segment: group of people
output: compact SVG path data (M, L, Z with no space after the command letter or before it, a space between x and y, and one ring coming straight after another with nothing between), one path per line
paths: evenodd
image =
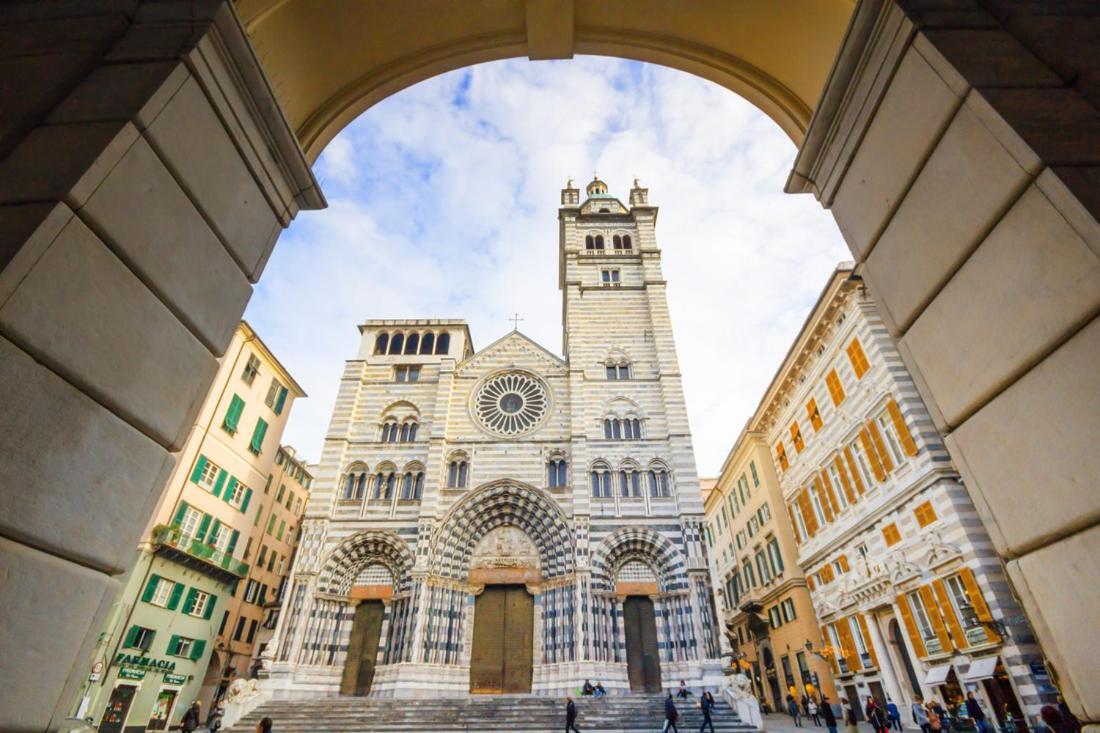
M662 733L679 733L677 725L679 714L674 697L674 693L669 691L664 702L664 718ZM712 717L716 701L711 692L704 690L697 705L701 712L703 717L701 725L699 729L700 733L709 727L711 733L715 731ZM576 704L572 697L566 697L566 733L581 733L576 726L578 712ZM582 696L590 696L599 697L606 694L599 682L593 685L586 679L581 689ZM675 698L686 700L693 694L687 686L685 681L681 679L679 687L675 693Z
M201 722L201 703L196 700L184 714L179 725L172 728L175 730L179 730L185 733L192 733L204 728ZM215 733L221 728L221 719L224 715L224 705L215 705L207 719L205 730ZM273 727L273 720L269 717L264 717L257 724L256 733L272 733Z

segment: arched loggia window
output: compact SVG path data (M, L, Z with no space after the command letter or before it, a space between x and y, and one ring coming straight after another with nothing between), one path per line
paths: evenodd
M400 499L404 501L420 500L422 497L424 475L422 471L407 471L402 478Z
M587 235L585 238L585 246L586 250L595 250L595 238L591 235Z
M408 335L404 351L405 355L416 355L419 346L420 338L419 333L413 332Z
M610 440L638 440L642 438L641 421L636 418L606 418L604 421L604 431L605 439Z
M382 355L386 353L389 342L389 334L386 332L380 332L376 338L376 343L374 351L374 355Z
M622 240L622 245L624 250L631 250L632 246L631 235L623 235Z
M426 332L421 341L420 350L420 354L425 355L432 354L435 346L435 336L433 332Z
M342 497L345 500L360 500L365 497L367 488L368 476L365 469L360 469L349 472L346 477Z
M380 438L381 442L397 442L399 435L399 427L396 419L390 418L383 423Z
M667 497L671 496L669 480L667 471L662 467L654 467L649 470L648 474L650 491L650 495L654 497Z
M399 332L393 335L388 352L391 355L401 355L404 344L404 334Z
M621 496L625 498L640 498L642 495L642 482L640 472L634 467L627 467L620 471L620 488Z
M452 459L448 465L447 484L447 488L467 488L468 474L469 465L467 461L462 459Z
M568 485L568 479L567 472L568 468L567 463L563 458L555 458L548 462L548 486L553 487L564 487Z
M611 498L612 494L611 475L610 470L606 464L598 463L594 465L590 475L591 490L593 498Z
M435 355L446 355L449 353L450 339L450 334L446 332L439 334L437 339L435 351Z
M595 240L595 250L605 250L605 241L603 235L596 235Z

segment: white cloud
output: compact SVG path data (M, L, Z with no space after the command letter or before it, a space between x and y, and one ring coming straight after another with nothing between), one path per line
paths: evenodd
M658 234L700 473L713 476L754 407L830 272L848 253L832 219L813 199L781 193L796 150L779 128L746 101L700 78L658 67L601 58L584 58L569 62L500 61L440 76L385 100L352 123L328 147L315 167L331 206L325 211L303 213L279 242L246 316L311 396L296 404L284 439L313 461L319 457L344 362L357 351L357 323L379 317L460 317L470 322L476 346L486 346L510 328L507 318L519 310L524 331L556 353L561 349L560 294L556 286L558 192L570 174L582 185L595 169L623 199L633 174L639 175L659 210Z

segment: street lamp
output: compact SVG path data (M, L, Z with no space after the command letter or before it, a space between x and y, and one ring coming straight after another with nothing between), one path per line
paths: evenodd
M969 603L963 603L958 606L963 619L964 627L971 628L977 626L994 630L997 634L1003 638L1009 638L1010 632L1003 622L995 619L989 620L984 620L980 619L975 608Z

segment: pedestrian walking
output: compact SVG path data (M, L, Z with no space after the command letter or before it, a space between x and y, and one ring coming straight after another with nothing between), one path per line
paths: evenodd
M575 703L572 697L566 696L566 720L565 733L570 733L571 730L574 733L580 733L576 726L576 721L578 713Z
M889 726L886 715L873 696L868 696L865 711L865 715L872 728L878 733L885 733L889 730Z
M818 709L817 705L813 699L810 699L807 704L807 712L812 721L815 726L820 726L821 724L819 717Z
M669 730L679 733L676 723L678 716L678 712L673 699L673 693L670 691L665 701L664 707L665 709L665 720L663 730L664 733L668 733Z
M191 733L199 728L201 724L201 706L200 702L195 700L192 705L184 714L179 727L185 733Z
M931 728L929 722L929 715L923 703L923 699L918 697L912 705L911 712L914 724L920 727L922 733L931 733Z
M272 718L268 717L265 717L258 722L256 729L256 733L272 733L273 722Z
M929 701L925 706L929 721L929 730L933 733L940 733L943 727L943 722L940 716L934 701Z
M886 710L888 718L889 726L896 729L899 733L903 730L900 720L900 712L897 706L891 698L887 697Z
M850 701L846 698L841 698L841 704L843 705L846 733L857 733L857 726L858 718L855 707L855 703Z
M974 722L979 733L995 733L992 725L988 722L986 714L972 691L967 692L966 706L968 715Z
M709 725L711 733L715 733L712 717L712 713L715 703L713 696L709 691L704 691L700 698L699 707L703 716L703 720L699 729L700 733Z
M837 733L837 721L836 714L831 703L826 695L822 695L821 704L821 714L825 725L829 733Z
M798 704L792 695L788 695L787 700L787 712L792 717L796 727L802 727L801 718L801 713Z

